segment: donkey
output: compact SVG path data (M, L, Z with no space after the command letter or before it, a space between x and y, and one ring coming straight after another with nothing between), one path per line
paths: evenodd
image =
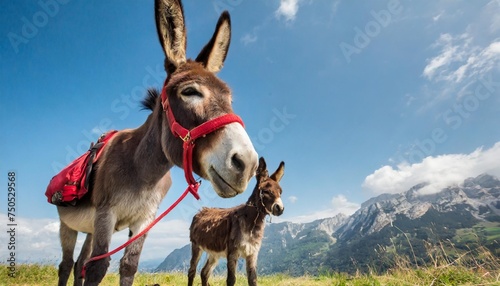
M188 285L192 286L199 260L203 251L207 252L208 258L206 263L201 272L202 286L208 285L208 279L220 257L227 256L227 285L235 285L235 269L239 256L245 257L248 283L250 285L257 285L257 276L256 269L258 253L260 249L264 233L265 217L272 214L278 216L283 213L284 207L281 198L282 190L279 183L284 173L284 162L281 162L277 170L269 178L265 160L262 156L259 161L259 166L256 173L257 183L247 203L229 209L213 208L204 208L194 216L190 229L190 238L192 245L192 254L188 276Z
M86 196L73 207L57 207L60 218L60 235L63 257L59 267L59 285L66 285L73 265L73 254L78 232L88 233L81 253L75 265L75 285L82 285L80 272L85 259L107 253L113 233L128 228L130 237L138 233L154 220L158 207L171 185L170 169L175 165L186 168L183 164L183 141L174 135L169 114L175 115L176 124L190 130L201 124L224 115L234 115L231 104L231 93L229 87L214 75L221 69L229 48L231 31L230 18L227 10L221 14L212 37L194 61L186 58L186 33L183 8L180 0L155 0L155 14L158 36L165 54L165 66L167 77L163 91L169 96L166 104L156 91L150 91L143 104L152 111L143 125L137 128L119 131L107 144L92 174L92 188ZM257 169L258 156L246 132L240 123L233 122L197 140L192 157L192 166L195 173L210 182L218 195L224 198L232 197L243 192ZM120 285L132 285L145 237L143 236L126 247L119 269ZM98 285L108 269L110 258L88 262L84 285ZM169 113L163 112L170 107Z

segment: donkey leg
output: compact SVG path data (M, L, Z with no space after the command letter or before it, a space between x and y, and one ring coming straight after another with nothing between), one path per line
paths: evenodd
M88 233L86 237L85 241L82 247L80 254L74 267L74 285L77 286L81 286L83 283L83 277L81 277L81 272L84 264L87 258L88 259L89 258L92 244L92 234Z
M232 251L228 250L227 263L227 285L230 286L234 286L236 281L236 267L239 256L236 250Z
M116 221L115 215L107 208L98 208L96 211L94 226L94 232L92 242L92 257L98 256L108 252L111 239ZM86 274L84 284L86 286L98 285L101 282L105 275L110 263L110 258L107 257L96 261L89 262L87 265Z
M202 286L207 286L209 285L208 280L212 272L216 265L217 261L216 257L215 257L212 255L208 254L207 262L206 263L204 267L202 268L201 275Z
M257 255L255 254L247 257L246 258L246 267L248 283L249 286L257 286L257 274L256 270L257 262Z
M62 260L59 266L58 274L59 278L58 285L62 286L66 285L72 269L74 261L73 260L73 255L78 233L78 232L74 230L69 228L65 223L61 221L60 224L60 238L62 249Z
M196 271L197 265L201 256L202 252L200 247L194 243L192 243L192 255L190 263L190 267L188 273L188 286L192 286L193 284L194 279L196 275Z
M132 285L134 280L135 273L137 272L140 256L147 234L147 233L141 237L136 240L126 247L124 255L120 261L120 267L119 271L120 277L120 286L128 285ZM130 226L129 239L134 235L138 233L152 221L154 217L150 220L148 220L139 224L135 224Z

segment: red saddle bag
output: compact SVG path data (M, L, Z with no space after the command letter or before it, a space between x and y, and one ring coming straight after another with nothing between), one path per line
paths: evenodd
M83 197L89 191L90 176L93 166L99 158L107 142L118 132L114 130L101 135L96 144L92 143L88 151L72 162L51 179L45 193L49 203L60 206L75 205L77 201Z

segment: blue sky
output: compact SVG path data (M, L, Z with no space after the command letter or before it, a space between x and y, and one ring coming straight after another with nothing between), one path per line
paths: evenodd
M232 17L232 41L225 65L219 76L233 89L234 109L242 118L259 154L266 157L270 169L276 168L281 160L287 162L283 182L286 212L277 220L308 221L342 212L350 215L366 199L384 192L401 192L422 181L431 183L423 192L435 192L442 187L485 172L500 176L500 130L500 2L495 0L475 1L381 1L239 0L212 0L208 1L184 1L188 34L188 56L195 57L211 35L220 12L227 8ZM20 240L34 249L27 257L36 258L49 248L58 251L56 207L46 203L44 193L50 177L87 148L105 130L139 127L149 113L140 109L139 103L148 87L160 87L164 79L163 55L154 24L153 1L99 1L43 0L6 2L0 14L0 132L3 137L0 153L0 185L6 186L8 170L16 171L18 184L17 215L24 225L21 232L54 238L35 245L28 236ZM149 236L143 257L157 259L157 255L187 243L187 223L200 205L228 207L246 201L249 192L228 201L215 196L208 183L202 184L202 202L189 197ZM178 168L173 171L174 184L159 209L164 210L186 188L182 173ZM6 203L4 194L0 199L3 223ZM118 234L121 243L126 235Z

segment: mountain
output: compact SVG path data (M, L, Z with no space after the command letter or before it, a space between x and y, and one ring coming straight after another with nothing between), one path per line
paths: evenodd
M171 272L177 271L182 272L187 272L189 268L190 264L191 250L191 244L188 244L183 247L179 249L176 249L170 253L164 261L160 264L156 268L154 272L166 271Z
M414 265L422 265L430 262L429 252L437 244L452 257L457 249L472 249L477 246L484 246L500 258L500 180L488 174L483 174L477 177L466 179L462 184L447 187L434 194L425 194L426 183L421 183L400 194L384 194L368 200L351 216L340 215L307 223L298 223L286 222L266 225L264 238L258 260L258 274L285 273L292 275L315 274L324 271L336 271L349 272L374 270L383 271L393 266L396 255L408 257ZM158 267L155 271L188 271L190 255L190 246L188 245L171 253ZM221 260L218 270L224 271L225 261ZM443 245L443 240L452 246ZM244 269L242 262L239 268Z
M327 249L329 245L335 242L333 234L342 224L348 218L344 215L340 214L334 217L318 220L308 223L294 223L290 222L274 223L268 224L265 229L265 233L258 259L258 273L263 274L269 274L277 272L281 272L283 263L282 257L286 256L288 261L294 258ZM155 272L187 272L189 268L191 253L191 248L189 244L170 253L160 265L156 268ZM226 262L222 259L214 271L216 273L225 272L225 268ZM245 271L244 262L241 258L237 267L239 271ZM198 268L202 268L205 260L205 254L201 259ZM305 265L298 267L297 271L305 267ZM295 270L289 272L295 274Z
M337 231L334 235L337 239L337 243L331 246L326 255L328 259L325 265L329 269L350 272L354 270L368 271L370 269L382 271L386 270L392 266L393 261L386 258L395 256L389 252L394 251L399 255L410 257L415 264L421 265L430 262L428 254L430 248L444 241L449 241L457 248L466 249L481 245L489 248L491 252L500 256L499 245L494 234L500 232L500 180L486 173L475 178L466 179L460 186L450 186L434 194L427 194L420 192L427 184L420 184L401 194L383 195L366 203L350 217L346 221ZM462 234L478 238L475 240L463 240ZM385 256L385 262L381 257L382 252ZM484 232L487 228L491 233Z
M475 178L466 179L461 186L452 186L445 188L437 193L428 195L419 193L419 190L426 186L426 184L420 184L413 187L404 193L388 195L384 194L368 201L362 205L360 209L349 218L336 234L337 237L344 240L358 236L360 237L374 233L379 231L396 220L397 215L401 215L411 220L419 219L426 214L431 208L440 213L447 213L460 212L461 208L467 211L466 217L471 216L478 220L499 221L500 210L500 180L487 174L483 174Z

